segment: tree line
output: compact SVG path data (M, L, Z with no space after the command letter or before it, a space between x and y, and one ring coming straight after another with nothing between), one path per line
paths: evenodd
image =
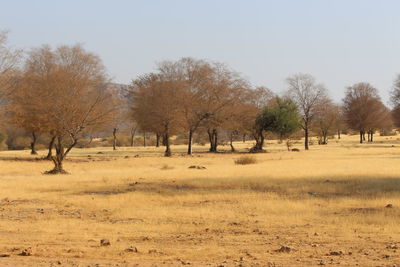
M31 153L36 154L35 144L39 134L48 136L48 154L46 158L54 162L54 168L47 173L64 173L63 161L68 154L81 140L91 138L100 132L109 131L113 136L115 150L118 131L121 125L129 126L132 138L138 132L156 135L156 145L165 145L164 156L171 156L171 137L180 136L186 139L188 155L193 154L193 142L199 134L207 136L210 152L217 152L222 138L229 143L231 150L235 152L234 141L247 138L255 141L249 152L262 152L266 138L275 138L285 142L290 151L292 136L304 135L304 150L309 150L310 136L317 136L320 144L327 144L329 137L336 134L340 138L340 133L350 131L359 133L361 143L367 141L372 142L375 131L389 131L400 125L400 75L394 82L391 98L393 109L386 107L379 96L378 90L368 83L362 82L349 86L346 90L342 103L334 103L324 86L309 74L296 74L287 78L287 91L279 96L264 86L255 87L239 73L222 63L183 57L175 61L163 61L157 65L157 70L137 77L122 91L108 90L110 81L100 57L86 50L80 45L52 47L44 45L24 53L7 45L7 33L1 32L0 37L0 98L2 118L2 127L18 127L31 134Z

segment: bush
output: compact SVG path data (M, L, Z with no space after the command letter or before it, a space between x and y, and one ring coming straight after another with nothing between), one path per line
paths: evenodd
M234 164L243 165L253 164L257 163L257 161L255 157L249 156L242 156L238 158L234 161L236 163Z

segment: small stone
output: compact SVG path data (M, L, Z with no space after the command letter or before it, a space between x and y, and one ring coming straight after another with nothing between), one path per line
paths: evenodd
M325 262L322 260L320 260L319 265L325 265Z
M294 249L287 246L280 246L282 247L276 250L275 251L275 252L284 253L288 253L294 250Z
M206 167L202 166L193 165L188 167L190 169L206 169Z
M329 254L329 255L334 256L338 256L343 255L343 252L341 251L331 251Z
M0 254L0 258L5 257L10 257L10 255L8 254Z
M22 251L17 255L24 256L31 256L32 254L32 249L29 247L27 248Z
M392 204L388 204L384 207L389 208L393 208L393 205Z
M109 240L107 239L101 239L100 241L100 245L103 246L110 246L111 244Z
M183 259L179 259L179 261L180 261L182 265L190 265L190 262L182 260Z
M130 247L126 249L125 248L125 252L132 252L137 253L138 251L139 250L135 247L132 246Z

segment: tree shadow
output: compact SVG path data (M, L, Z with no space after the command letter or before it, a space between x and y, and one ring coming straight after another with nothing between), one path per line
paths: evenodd
M352 198L368 199L373 198L379 198L395 196L396 197L400 196L400 177L350 177L332 176L321 178L304 178L288 179L284 178L280 179L274 178L203 178L191 179L180 181L139 181L116 186L108 185L94 187L88 190L74 192L73 194L82 195L114 195L132 193L160 194L167 196L172 196L186 194L203 194L223 193L236 191L274 194L289 199L304 199L308 198L325 199Z

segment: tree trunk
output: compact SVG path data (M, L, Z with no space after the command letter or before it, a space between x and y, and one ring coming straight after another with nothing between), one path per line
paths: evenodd
M216 129L212 129L211 131L210 129L206 132L208 132L210 144L210 148L209 151L214 153L217 152L218 140L218 134Z
M231 152L235 152L236 151L233 145L233 138L234 134L232 132L230 135L230 142Z
M132 148L134 145L134 140L135 134L131 134L130 145Z
M328 135L327 131L322 131L322 140L321 144L324 145L328 144L327 143L327 133Z
M167 133L169 132L165 133L164 137L166 150L165 151L164 156L166 157L170 157L172 155L170 147L169 137L169 133Z
M65 152L63 142L62 136L57 136L57 141L54 145L56 151L56 155L51 158L54 164L55 165L53 169L49 171L46 171L45 174L64 174L68 173L63 169L63 161L72 148L77 144L78 139L77 139L73 136L71 136L73 140L73 141L69 146Z
M264 137L263 130L261 129L259 129L254 136L256 143L252 149L251 148L251 152L259 152L263 151L264 141L265 138Z
M366 141L365 132L364 130L362 135L363 137L363 141Z
M363 142L363 131L360 131L360 144L364 143Z
M162 144L163 146L167 146L166 142L165 138L166 140L166 135L162 135L162 140L161 138Z
M33 130L32 135L31 149L31 153L32 155L36 155L38 154L36 150L36 146L37 138L36 134Z
M371 131L370 138L370 142L373 142L373 131Z
M305 150L309 150L309 132L308 125L306 125L304 129L305 133L305 140L304 144L305 146Z
M131 135L130 146L133 147L134 145L134 138L136 133L136 129L133 129L132 127L131 131Z
M338 139L341 139L341 131L339 130L337 131L338 135Z
M156 147L159 147L160 145L160 134L158 133L156 133Z
M246 134L243 134L243 138L242 139L244 144L246 141Z
M114 128L113 131L113 150L116 150L117 142L117 138L116 134L117 132L117 128Z
M51 160L52 156L52 151L56 137L54 136L53 136L50 141L48 147L48 153L45 159L50 160Z
M54 164L54 168L52 170L45 172L48 174L63 174L68 173L63 169L64 149L62 141L62 137L58 136L60 137L57 137L57 141L54 146L56 151L56 155L51 158Z
M143 135L143 146L146 147L146 133L144 130Z
M187 153L188 155L192 155L192 151L193 153L192 148L193 136L193 132L190 128L188 138L188 149Z

